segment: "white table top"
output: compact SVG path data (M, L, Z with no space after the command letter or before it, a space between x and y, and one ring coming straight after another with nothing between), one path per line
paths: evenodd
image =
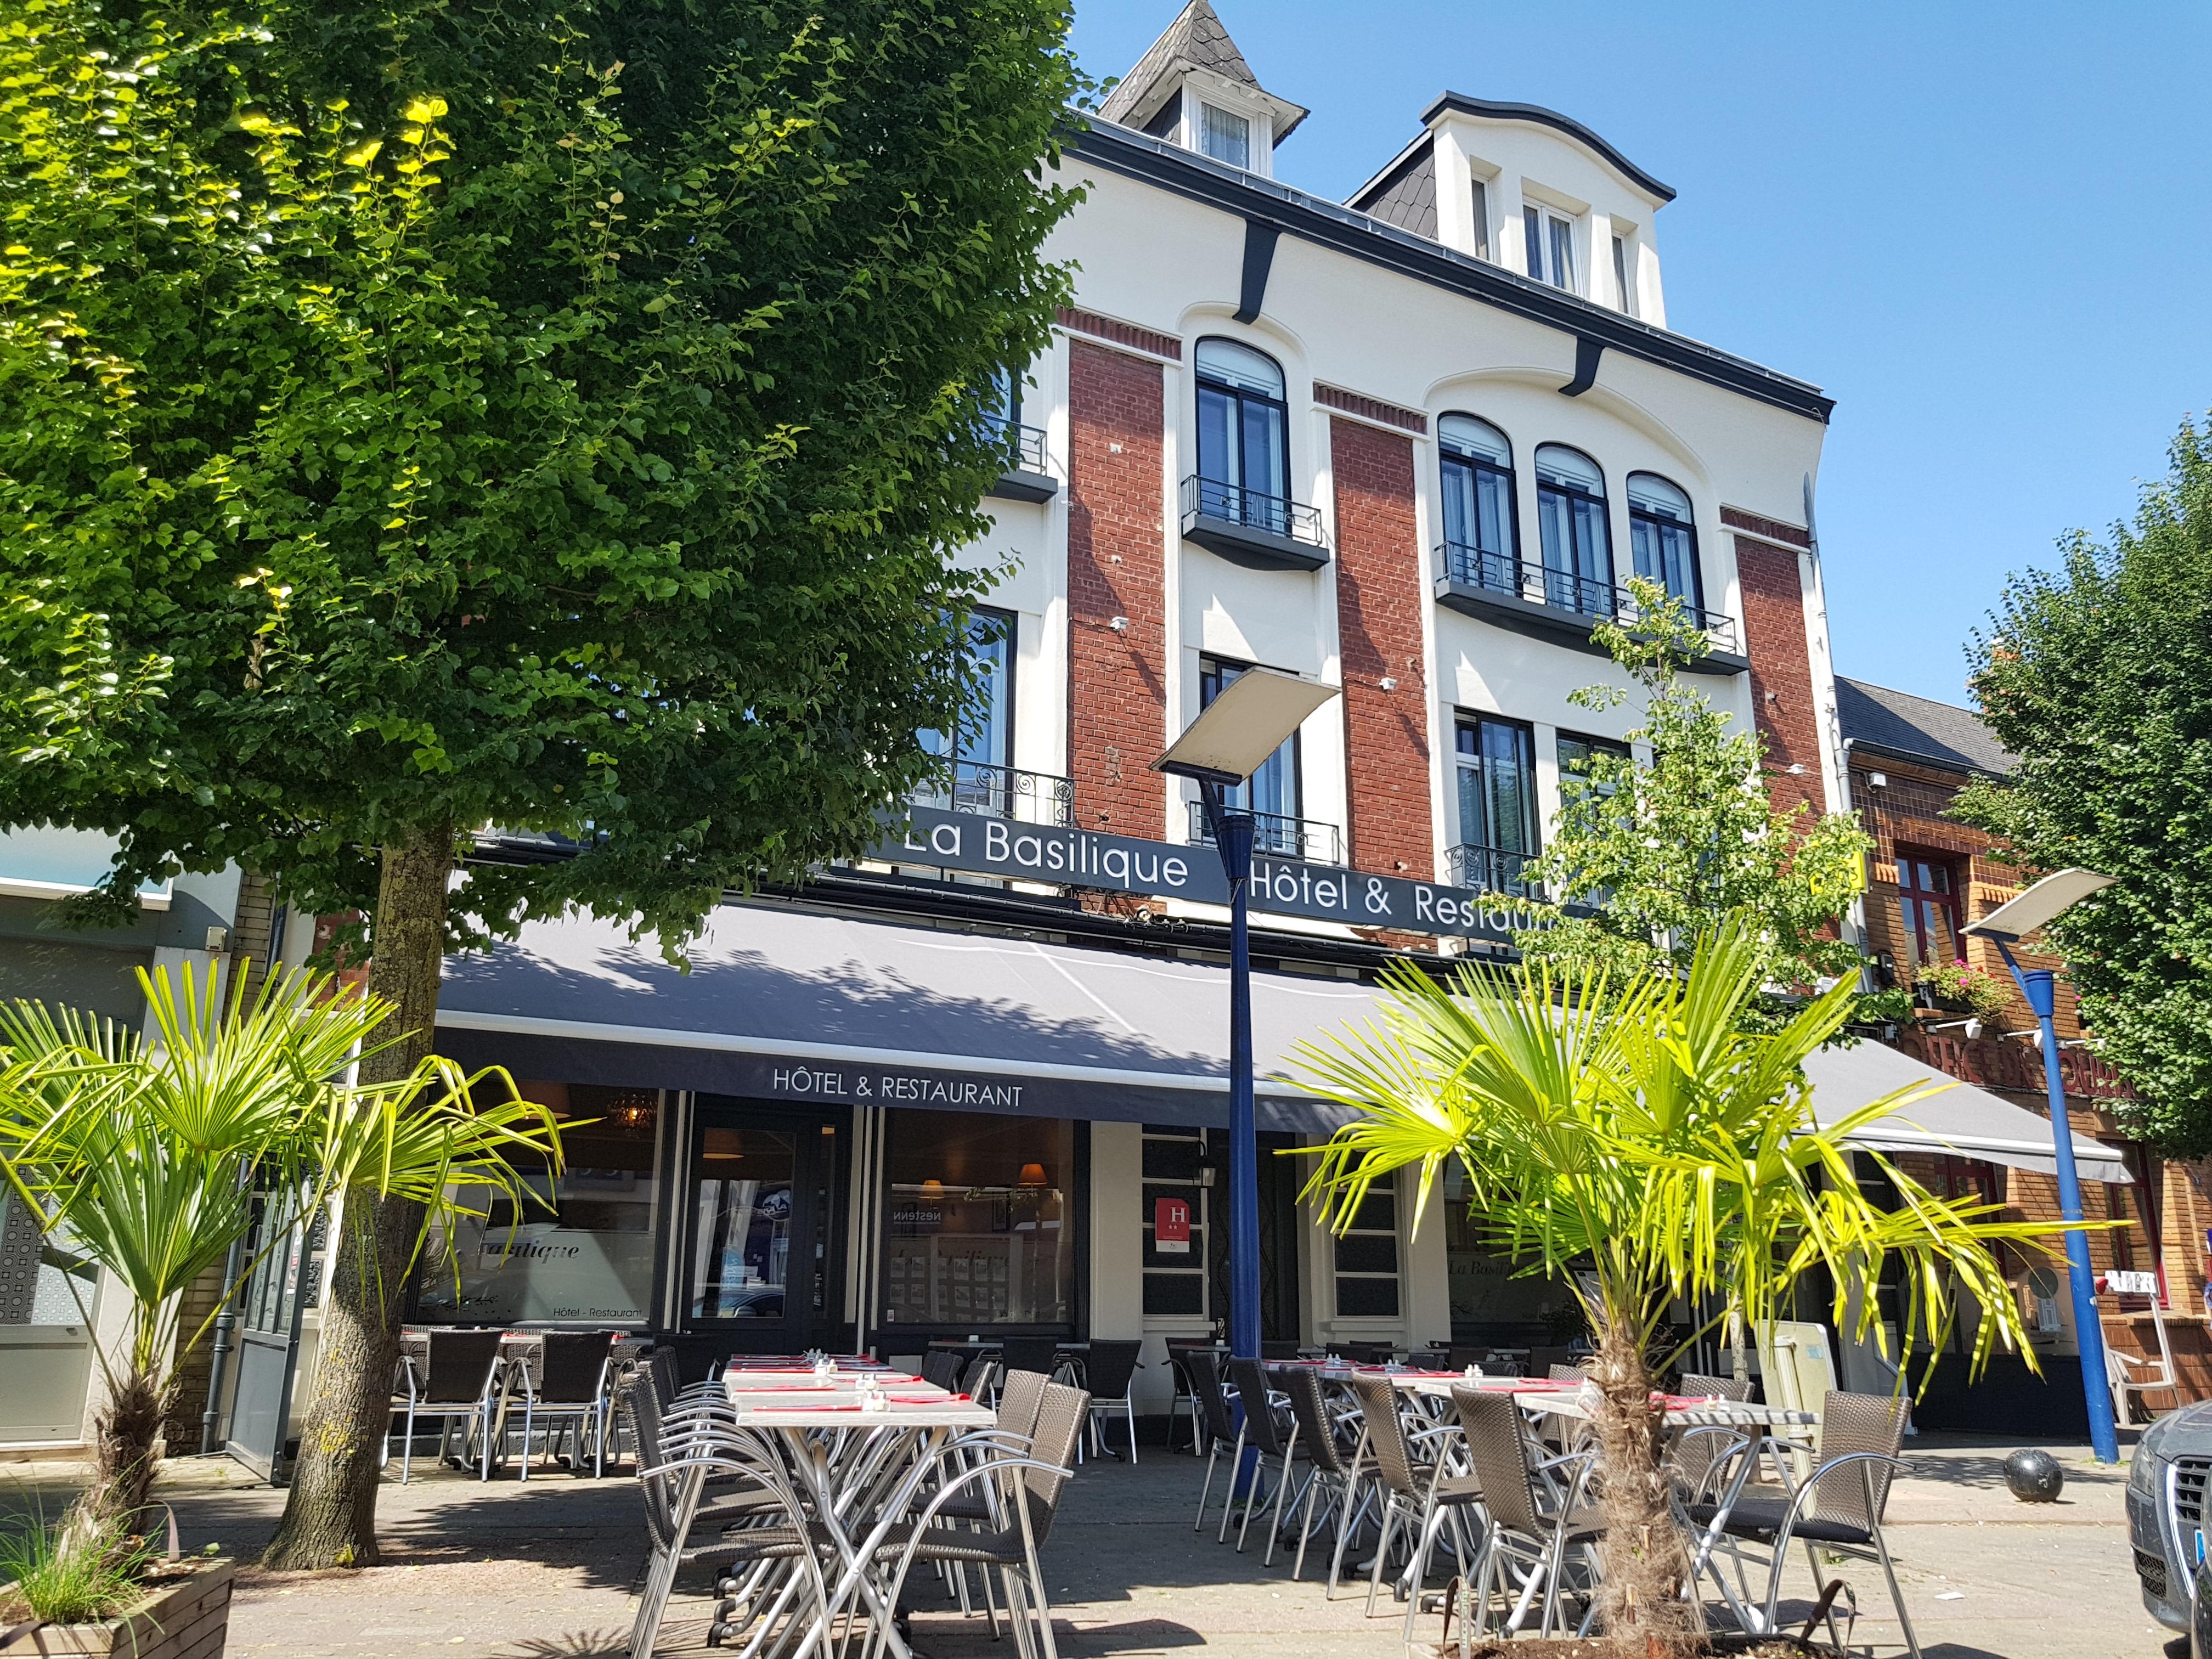
M881 1409L866 1409L856 1379L841 1377L823 1382L800 1375L731 1372L722 1378L743 1426L792 1430L893 1428L905 1430L987 1427L996 1424L996 1414L986 1407L926 1382L884 1383Z

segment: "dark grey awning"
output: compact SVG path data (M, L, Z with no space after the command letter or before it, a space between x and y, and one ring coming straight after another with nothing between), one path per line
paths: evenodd
M1860 1106L1905 1087L1933 1085L1942 1090L1859 1130L1852 1141L1883 1152L1942 1152L2051 1174L2057 1170L2050 1120L1881 1044L1867 1040L1850 1048L1823 1049L1805 1067L1814 1087L1814 1114L1823 1123L1834 1123ZM2120 1150L2076 1133L2072 1140L2081 1178L2117 1184L2133 1182Z
M908 1105L1117 1121L1226 1124L1227 969L1224 967L757 903L720 907L691 951L689 975L667 966L651 943L632 944L620 926L587 916L526 926L520 939L449 962L438 1016L440 1048L465 1064L502 1063L520 1077L688 1089L773 1101ZM1255 1062L1263 1079L1299 1040L1370 1012L1370 994L1358 984L1261 972L1254 975ZM1350 1115L1286 1085L1261 1081L1256 1113L1262 1128L1328 1131Z

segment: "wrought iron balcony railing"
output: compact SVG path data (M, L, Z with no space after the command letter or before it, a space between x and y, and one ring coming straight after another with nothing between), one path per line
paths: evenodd
M1009 445L1011 469L1041 474L1048 472L1045 429L1009 421L1001 416L986 416L988 424L999 432Z
M1607 618L1631 627L1641 619L1641 610L1632 592L1626 587L1539 565L1462 543L1447 541L1438 548L1440 567L1451 582L1592 618ZM1735 653L1741 650L1735 622L1730 617L1684 604L1684 616L1720 650Z
M1318 508L1237 484L1194 475L1184 478L1181 489L1182 531L1184 537L1231 560L1255 568L1314 570L1328 563L1328 542Z
M948 811L1063 828L1073 823L1073 784L1066 777L969 761L951 761L939 778L917 788L910 797L914 804Z
M1541 900L1545 896L1540 884L1527 878L1523 872L1537 855L1465 842L1448 849L1446 859L1447 879L1452 885L1527 900Z
M1255 824L1254 848L1256 854L1332 865L1343 863L1340 833L1336 825L1276 814L1253 811ZM1188 802L1192 841L1212 846L1213 837L1200 800Z

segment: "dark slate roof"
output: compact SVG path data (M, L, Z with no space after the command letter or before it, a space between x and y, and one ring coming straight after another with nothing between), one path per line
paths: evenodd
M2016 761L1972 710L1839 677L1836 679L1838 720L1843 734L1854 748L1941 767L2003 776L2012 772Z
M1259 91L1261 85L1208 0L1191 0L1098 107L1101 118L1125 123L1146 106L1153 89L1179 65L1208 70ZM1306 112L1299 108L1297 117L1285 123L1279 120L1274 139L1279 143Z

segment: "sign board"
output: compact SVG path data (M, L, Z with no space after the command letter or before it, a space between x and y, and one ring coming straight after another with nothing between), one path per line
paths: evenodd
M913 806L871 854L877 860L1146 896L1177 898L1224 907L1231 902L1227 883L1215 849ZM1255 853L1249 899L1252 909L1356 926L1428 934L1449 934L1510 945L1516 931L1545 924L1523 904L1504 896L1394 876L1376 875Z
M2113 1293L2124 1295L2155 1296L2159 1288L2155 1272L2115 1270L2105 1273L2106 1288Z
M1182 1199L1164 1197L1155 1200L1154 1246L1160 1254L1188 1254L1190 1249L1191 1235L1191 1212L1188 1201Z

